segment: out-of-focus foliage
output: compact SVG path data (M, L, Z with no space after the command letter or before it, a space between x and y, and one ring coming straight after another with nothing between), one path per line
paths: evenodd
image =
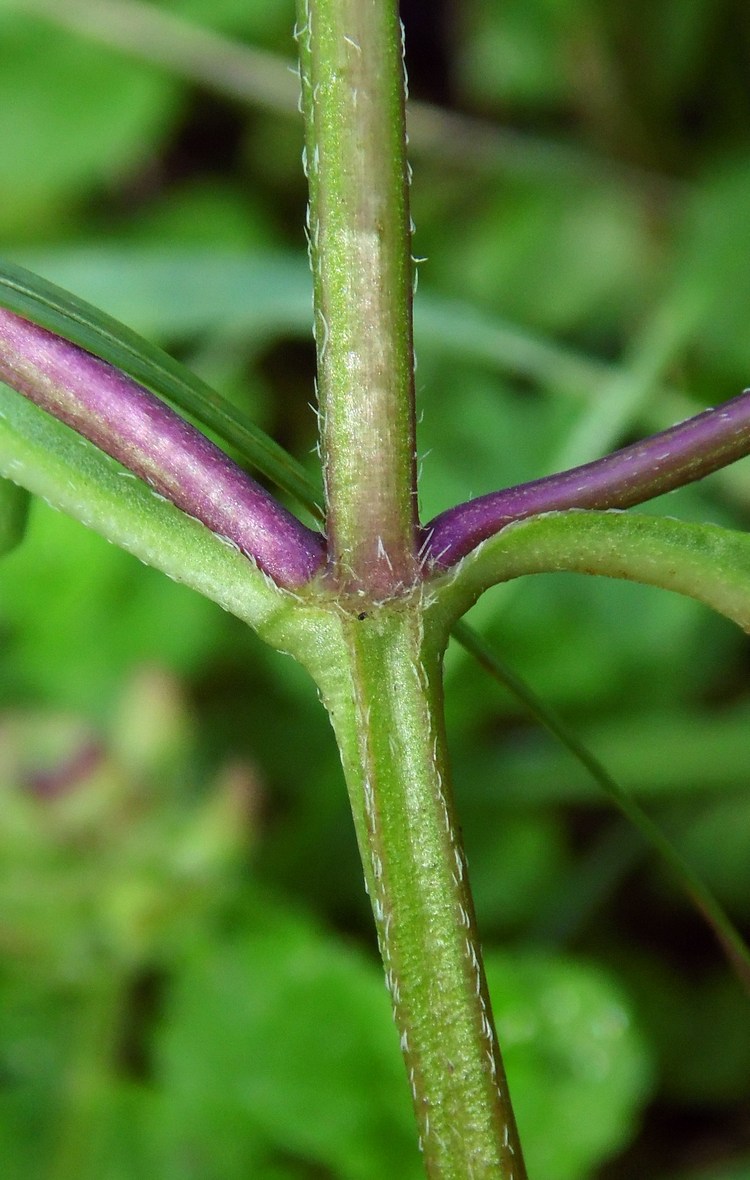
M12 1179L370 1177L419 1175L407 1095L373 942L336 751L322 709L302 671L264 648L236 621L36 503L26 543L0 565L0 1171ZM414 150L415 251L420 257L418 377L425 516L468 496L582 460L735 393L750 380L750 287L746 244L750 198L750 15L741 0L615 4L613 0L465 0L435 7L434 38L445 7L443 44L431 43L405 3L413 93L477 118L475 138ZM750 1175L750 1023L744 999L698 917L572 762L453 646L447 658L447 700L456 782L501 1033L533 1175L571 1180L739 1180ZM261 113L0 4L0 249L151 335L251 412L257 422L312 466L314 436L300 121ZM750 920L748 641L692 602L633 586L551 575L485 595L472 619L665 825L739 922ZM293 4L269 0L172 0L156 6L290 59ZM748 527L750 479L745 464L654 506L675 516Z
M2 928L0 1142L5 1175L227 1177L299 1175L318 1165L326 1174L376 1179L392 1171L404 1177L421 1175L406 1085L378 965L363 951L325 931L309 905L292 903L255 873L260 800L257 773L241 761L221 766L202 787L196 780L194 724L172 675L144 668L126 683L106 726L93 727L69 713L6 710L0 728L0 835ZM628 1001L604 974L574 960L508 953L490 961L522 1121L529 1132L529 1159L549 1176L565 1180L624 1138L650 1075L649 1053L633 1026Z

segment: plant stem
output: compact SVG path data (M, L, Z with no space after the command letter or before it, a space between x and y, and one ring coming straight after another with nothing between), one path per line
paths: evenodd
M109 364L197 420L234 448L243 461L262 473L273 483L309 509L314 518L323 520L315 481L311 481L304 468L239 410L168 354L104 312L78 297L18 265L0 259L0 306L74 344ZM102 261L101 251L97 250L97 257ZM121 270L121 260L114 265ZM145 290L151 291L147 279Z
M324 558L322 537L308 529L208 439L148 391L83 349L0 307L0 378L148 482L157 492L231 542L283 587L290 588L302 585L314 574Z
M572 572L629 580L690 596L729 618L750 634L750 534L717 526L617 511L574 510L548 513L515 522L479 546L453 570L430 581L433 609L449 629L489 587L533 573Z
M214 601L252 627L272 645L284 621L298 600L298 595L282 591L263 572L196 519L186 514L135 478L128 478L120 465L17 392L0 388L0 474L85 525L146 563Z
M523 1180L525 1170L493 1023L457 821L454 814L442 717L442 631L424 634L422 591L339 623L344 648L339 673L318 677L339 741L370 898L414 1102L428 1175L446 1180ZM338 646L331 637L325 647L332 652Z
M306 115L306 159L310 190L309 239L313 272L321 431L328 511L329 559L338 584L387 597L416 580L416 487L411 296L412 274L404 116L404 82L400 25L396 0L299 0L298 40L300 45L303 107Z
M483 542L513 522L549 512L577 508L598 509L627 508L696 481L750 453L750 389L739 396L676 425L590 463L477 498L445 511L424 527L425 549L436 565L448 568Z
M401 32L396 0L299 0L298 23L310 198L308 230L314 283L322 452L326 482L329 577L319 591L327 631L310 644L306 662L328 706L341 752L363 864L429 1174L442 1180L523 1180L524 1168L491 1014L461 842L448 781L441 680L445 633L439 624L425 632L417 517L411 297L412 283Z

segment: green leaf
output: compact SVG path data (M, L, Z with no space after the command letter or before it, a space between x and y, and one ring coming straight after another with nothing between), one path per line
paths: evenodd
M170 1099L164 1131L176 1158L191 1158L201 1175L231 1179L266 1173L243 1170L243 1154L291 1156L318 1166L322 1173L351 1180L378 1180L389 1175L417 1180L422 1174L407 1082L380 973L376 965L266 896L253 902L245 928L218 943L195 940L168 1005L157 1048L161 1076Z
M0 565L0 631L3 635L1 696L5 705L24 697L55 702L66 708L84 710L91 716L101 716L106 706L114 700L124 679L138 666L151 661L186 676L205 663L230 624L209 600L133 560L129 554L39 500L34 503L31 526L24 545Z
M311 325L310 278L308 262L301 254L278 250L247 254L225 249L139 245L133 246L83 246L13 251L13 259L64 288L80 292L89 301L148 336L187 335L220 329L309 338ZM614 394L635 384L641 390L645 377L655 378L648 357L640 359L638 373L631 372L632 359L618 365L573 349L463 299L446 298L421 286L414 310L417 354L450 357L530 382L591 410L599 419L602 388L612 391L608 401L618 401ZM676 389L661 387L648 404L639 404L639 421L650 430L661 429L695 412L697 405ZM572 462L581 462L596 456L578 448ZM659 321L648 332L657 334Z
M90 188L99 190L143 166L180 113L179 92L173 81L139 65L111 55L58 30L44 26L3 5L0 41L0 179L4 199L0 211L0 230L6 238L10 234L45 234L52 219Z
M311 337L312 314L310 266L302 254L270 249L249 254L224 247L139 245L91 246L13 251L13 260L63 288L76 291L103 312L134 327L140 333L159 338L182 337L224 329Z
M301 466L282 448L203 382L167 354L109 316L75 296L18 266L6 262L0 264L0 305L71 341L116 367L212 429L240 452L240 456L319 517L318 492Z
M693 707L686 710L644 712L581 722L581 730L587 745L598 750L602 759L639 799L660 804L680 798L698 802L726 796L739 801L747 791L746 783L736 770L750 764L750 709L743 703L706 711ZM546 743L523 743L504 750L489 764L484 747L466 753L471 775L483 799L495 796L497 775L503 775L503 806L533 808L559 803L593 807L606 801L588 772L561 749ZM634 725L638 733L638 743L633 742Z
M107 309L110 314L155 334L196 332L226 324L309 336L312 322L310 266L301 254L277 250L248 255L226 250L143 246L100 246L14 251L14 259L65 288L81 291L90 302ZM415 304L415 329L418 345L517 374L539 383L594 396L603 384L619 374L619 367L598 361L559 345L462 300L441 297L421 288Z

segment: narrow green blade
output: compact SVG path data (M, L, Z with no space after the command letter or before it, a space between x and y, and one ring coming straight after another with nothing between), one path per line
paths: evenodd
M111 317L82 300L21 267L7 262L0 262L0 305L67 339L111 364L214 431L227 443L236 448L242 460L257 470L320 518L320 494L300 464L280 446L201 380L163 351Z
M524 706L533 718L548 730L588 772L622 814L641 834L647 843L667 864L676 882L709 924L737 974L750 992L750 950L724 909L671 842L631 795L609 773L557 713L542 700L518 673L509 667L472 628L462 621L453 626L452 635L497 681L505 686Z

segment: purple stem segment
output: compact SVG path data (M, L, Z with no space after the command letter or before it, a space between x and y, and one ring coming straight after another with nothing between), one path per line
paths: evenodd
M232 543L284 588L293 589L308 581L325 560L324 538L306 527L207 438L147 390L81 348L0 307L0 379L82 435L148 483L158 493Z
M574 508L624 509L693 482L750 453L750 389L715 409L710 409L668 429L587 464L473 499L438 515L422 529L422 551L425 562L446 569L510 523L543 513Z

